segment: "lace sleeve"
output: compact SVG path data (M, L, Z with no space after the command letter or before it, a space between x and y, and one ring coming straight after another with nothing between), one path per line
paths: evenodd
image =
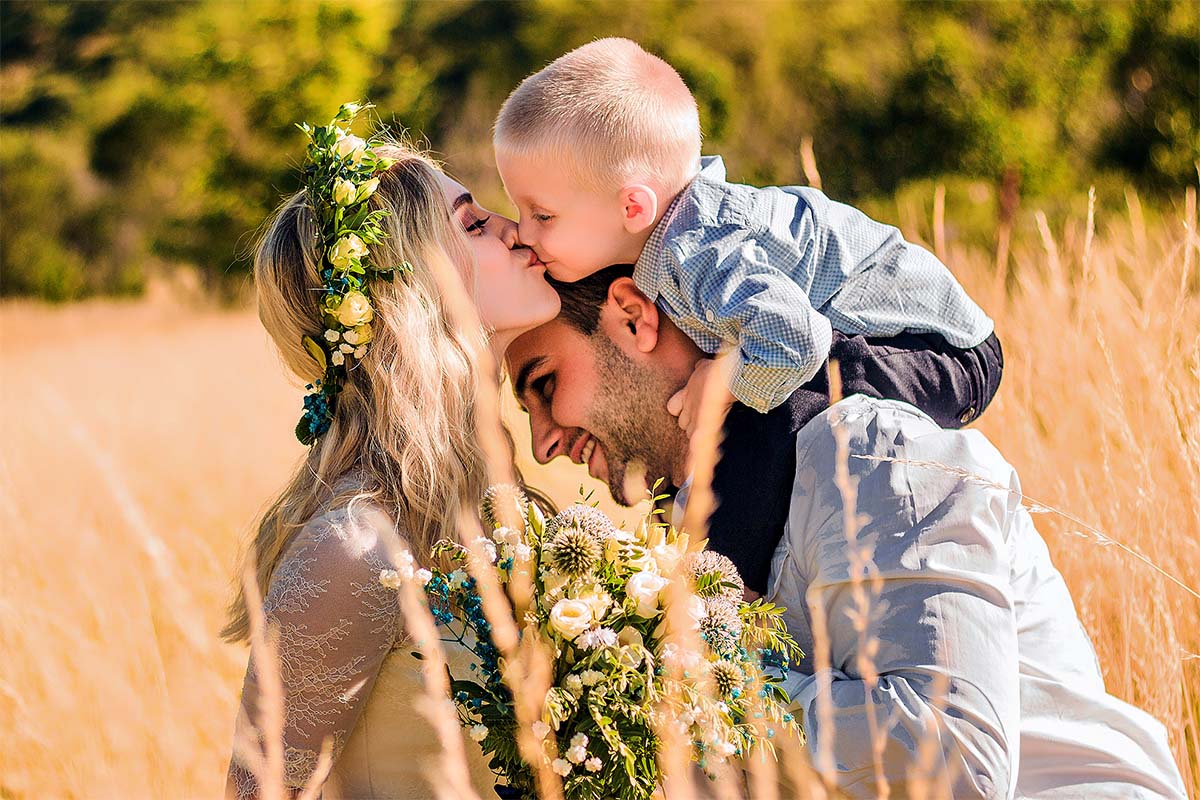
M277 631L284 706L285 786L301 788L314 770L324 741L331 740L335 760L353 729L371 691L382 662L400 637L400 610L395 593L378 583L379 571L389 567L388 554L392 543L399 543L390 520L381 510L356 508L355 512L334 511L311 522L288 547L271 581L264 603L268 624ZM261 742L261 734L254 727L259 699L258 666L252 657L246 672L237 724L237 741ZM235 751L230 767L229 794L241 799L258 795L257 781Z

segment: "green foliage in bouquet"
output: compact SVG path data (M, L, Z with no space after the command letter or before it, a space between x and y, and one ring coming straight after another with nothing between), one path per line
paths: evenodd
M760 600L745 604L741 579L729 559L710 551L689 552L689 536L648 518L635 532L620 531L600 510L578 503L548 520L521 496L516 501L525 513L504 515L504 521L520 520L518 529L501 524L494 507L497 496L512 504L516 490L490 490L483 515L491 529L475 549L489 557L501 584L532 584L532 600L523 618L522 636L537 635L553 658L553 682L532 733L542 743L544 764L562 777L566 798L649 798L662 782L658 757L664 731L691 743L693 760L710 772L731 759L748 757L757 750L773 755L772 739L778 734L801 735L779 682L793 660L803 655L782 622L782 607ZM534 771L519 754L513 696L501 678L501 663L474 579L467 570L468 549L443 541L434 554L461 565L452 571L415 571L414 576L423 585L431 612L450 639L471 649L476 656L469 675L450 677L459 720L491 758L490 767L512 787L533 796ZM668 614L669 597L685 604L686 615ZM688 631L671 630L680 619L688 619Z

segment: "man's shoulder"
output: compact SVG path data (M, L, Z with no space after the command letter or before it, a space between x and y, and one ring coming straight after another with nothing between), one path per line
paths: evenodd
M921 410L901 401L853 395L834 404L803 426L797 434L797 470L807 467L834 476L830 469L843 457L851 460L850 471L860 473L880 468L917 469L920 480L928 481L937 476L956 482L970 476L1007 486L1013 479L1013 470L993 444L980 431L943 429ZM845 456L839 453L838 436L845 442Z

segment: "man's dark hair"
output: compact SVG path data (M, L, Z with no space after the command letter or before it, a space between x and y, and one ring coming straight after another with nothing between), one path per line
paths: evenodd
M561 297L561 308L558 318L585 335L590 337L598 328L601 307L605 304L611 284L619 278L632 277L634 268L633 264L617 264L605 268L576 282L569 283L557 281L547 276L548 281Z

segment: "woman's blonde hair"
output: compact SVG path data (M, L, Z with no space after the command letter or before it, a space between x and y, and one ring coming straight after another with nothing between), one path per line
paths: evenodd
M315 442L290 482L265 513L245 556L263 596L290 537L321 511L362 498L375 501L392 513L415 558L428 566L431 545L441 537L453 539L461 510L475 507L486 486L483 456L476 440L476 358L486 344L483 330L463 330L456 324L440 286L452 272L473 286L473 256L465 233L448 212L436 163L406 144L375 146L375 152L396 162L383 174L369 206L390 212L382 224L387 238L372 247L372 263L384 265L412 264L412 273L391 282L376 279L371 285L374 336L368 356L347 373L330 429ZM322 377L322 369L301 345L302 336L320 337L324 329L320 312L322 256L316 223L304 191L287 199L269 222L257 248L254 265L259 315L288 369L307 384ZM247 640L249 629L245 598L238 591L221 634L228 641Z

